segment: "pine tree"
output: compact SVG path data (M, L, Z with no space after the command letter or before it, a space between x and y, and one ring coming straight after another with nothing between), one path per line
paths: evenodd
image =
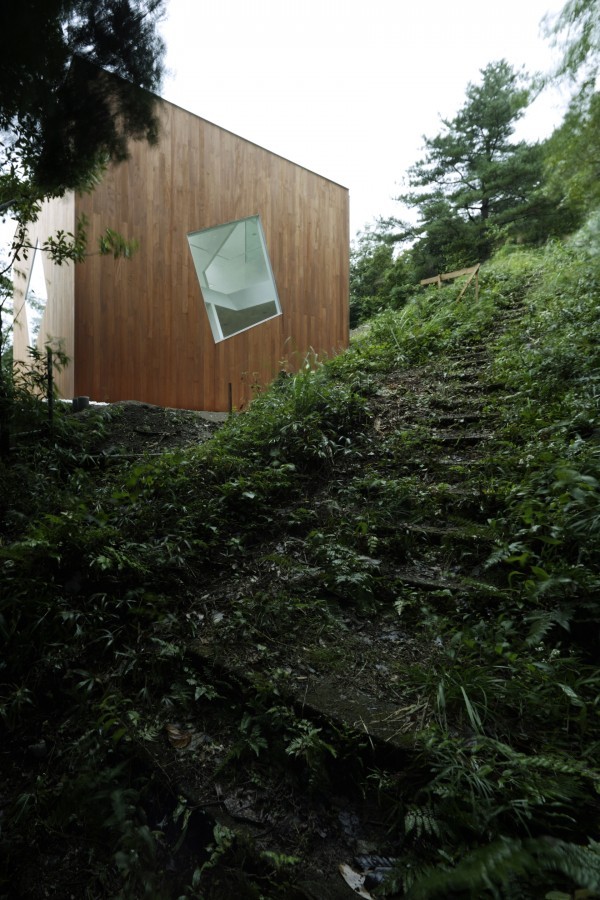
M409 185L415 190L397 199L419 211L419 225L400 232L399 239L418 239L413 251L417 268L429 274L480 262L490 254L498 230L516 233L527 228L528 212L541 181L543 162L542 147L513 141L515 126L529 103L530 91L522 74L514 71L504 59L490 64L483 70L481 84L468 84L465 104L453 119L442 119L444 130L434 138L425 138L426 156L408 169Z

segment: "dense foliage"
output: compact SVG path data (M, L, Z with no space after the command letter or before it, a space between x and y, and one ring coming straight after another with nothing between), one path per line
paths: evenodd
M153 93L161 83L164 46L156 28L164 5L163 0L42 0L6 0L2 7L6 22L10 22L10 39L6 40L0 62L0 214L10 213L19 226L14 250L24 245L26 225L37 217L41 200L62 195L68 189L90 189L106 161L125 159L129 139L155 140L157 132ZM61 242L59 261L73 245ZM67 258L78 258L76 245L72 254Z
M411 253L395 258L393 246L388 242L381 240L380 234L367 231L359 236L355 246L351 249L350 272L350 328L355 327L378 312L386 308L401 308L414 290L415 272Z
M2 468L1 624L5 648L1 707L5 748L15 762L5 819L5 873L20 867L24 853L39 855L49 827L56 847L86 833L73 850L96 896L241 896L286 897L310 855L298 839L294 848L271 837L272 854L262 857L231 830L216 827L208 856L186 858L179 879L163 871L165 856L184 841L190 809L173 799L167 827L153 817L152 780L138 760L158 748L165 723L173 746L191 739L183 723L199 718L230 750L217 756L219 784L265 783L266 775L291 769L302 794L319 798L341 791L370 797L384 821L381 850L397 859L382 888L412 897L570 897L600 892L600 855L593 839L598 823L599 579L596 549L600 519L597 389L600 280L589 225L572 243L501 253L482 270L480 300L457 301L458 285L416 293L400 311L383 311L345 355L279 380L242 415L232 417L211 441L195 449L131 463L92 448L107 419L59 419L52 443L34 443ZM302 652L324 682L339 670L351 681L355 655L362 652L363 690L368 690L370 658L360 635L380 621L410 634L420 650L407 658L377 651L372 672L386 660L379 702L392 701L405 736L402 760L372 752L368 742L285 705L286 672ZM482 392L503 386L478 413L488 432L479 452L445 458L430 419L443 401L452 410L451 369L479 345L489 354L477 369ZM213 653L255 673L250 693L228 692L226 668L200 674L186 651L201 634ZM426 568L434 559L449 572L474 572L464 583L422 587L401 582L403 560ZM46 745L52 745L52 767L35 761ZM423 538L437 531L443 540L439 552ZM414 425L388 417L414 411ZM26 765L17 761L22 746L29 747Z

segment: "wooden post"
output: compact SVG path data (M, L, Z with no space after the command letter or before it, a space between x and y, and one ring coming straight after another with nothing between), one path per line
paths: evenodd
M11 401L5 371L0 371L0 458L8 458L10 451L10 431Z
M8 458L10 451L10 430L9 426L11 413L11 400L7 374L2 366L2 362L0 357L0 458ZM0 306L0 335L1 337L2 319L2 309ZM0 355L4 348L0 344Z
M51 433L53 429L54 399L53 395L54 391L53 386L53 356L51 347L47 346L47 391L48 413L48 422L50 431Z

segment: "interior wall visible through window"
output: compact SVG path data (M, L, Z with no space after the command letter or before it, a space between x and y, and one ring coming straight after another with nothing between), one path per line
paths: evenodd
M281 308L260 219L258 215L188 234L188 240L212 332L216 343L281 314Z

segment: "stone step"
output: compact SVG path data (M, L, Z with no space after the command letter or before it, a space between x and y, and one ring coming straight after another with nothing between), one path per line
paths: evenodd
M460 389L461 391L470 395L476 394L482 396L489 394L494 394L506 389L506 384L502 382L483 381L469 381L461 382Z
M461 409L457 405L453 411L442 411L437 408L423 409L422 407L415 410L410 409L402 412L403 421L410 422L423 426L429 426L435 429L438 426L447 426L469 424L479 422L485 417L480 408L476 411L469 411Z
M368 693L356 686L355 679L341 672L334 675L317 672L307 674L304 667L302 675L295 675L293 671L284 685L278 684L272 702L284 700L299 717L312 720L318 725L328 724L345 734L370 735L372 750L389 755L390 751L396 751L402 755L411 747L413 734L400 732L397 725L398 705L391 702L384 697ZM255 693L257 689L264 692L265 679L269 673L259 668L254 660L251 666L233 665L225 658L220 656L212 649L197 644L188 649L189 659L197 669L221 681L225 679L239 690Z
M482 411L483 407L483 401L478 402L476 398L466 398L460 394L446 397L440 396L437 391L431 399L430 406L432 411L439 410L444 410L449 412L453 410L453 414L457 415L463 412L467 415L476 415ZM459 409L459 413L454 412Z
M485 523L489 516L486 508L485 495L476 487L471 487L456 483L444 483L437 491L435 485L429 485L431 492L431 499L440 507L440 514L451 518L456 517L467 518L475 524Z
M435 418L435 422L441 425L459 425L463 423L469 423L481 421L482 417L481 411L473 412L459 411L452 413L438 414Z
M485 582L463 578L453 573L432 570L403 568L395 571L395 577L399 582L419 588L427 592L444 591L449 591L455 594L469 595L480 594L488 596L499 596L503 593L493 585Z
M490 439L491 435L487 432L473 432L454 430L442 431L432 428L430 433L429 440L435 443L462 445L474 445Z
M398 531L402 531L417 538L424 538L441 545L447 542L470 543L479 542L484 543L492 540L489 530L480 526L463 527L450 525L446 526L407 523L398 526Z
M312 798L299 788L282 790L283 773L275 766L267 768L259 763L257 784L248 780L247 766L240 766L240 777L226 775L217 759L210 761L210 736L204 732L205 722L186 720L182 727L172 726L176 735L181 735L180 745L170 745L166 734L130 745L128 759L133 755L149 786L145 792L145 809L149 826L162 832L161 845L167 852L172 871L181 875L188 866L191 872L210 861L216 826L226 830L232 842L237 874L227 895L220 887L218 896L245 897L245 877L263 872L277 881L276 867L265 859L264 852L287 856L293 855L294 839L320 824L323 832L318 845L303 862L300 875L294 882L293 897L297 900L346 900L349 890L339 876L337 853L350 859L361 845L356 836L366 829L366 846L386 846L385 829L363 826L364 812L360 801L346 794L339 800L340 810L323 810L322 796ZM344 822L352 822L356 833L344 833ZM217 746L223 748L219 734L214 734Z
M474 347L470 349L466 348L460 352L448 354L447 359L453 362L455 361L459 362L464 361L468 362L474 359L485 360L491 359L489 351L480 347Z

